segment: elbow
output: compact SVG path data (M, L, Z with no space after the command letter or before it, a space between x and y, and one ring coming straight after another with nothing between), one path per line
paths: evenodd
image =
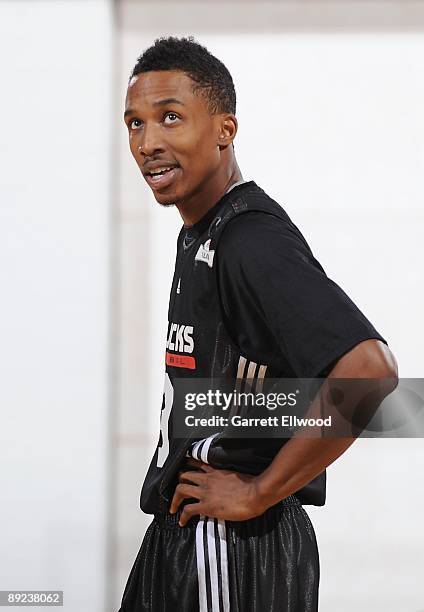
M399 380L398 365L395 357L389 347L380 341L375 341L373 354L368 365L369 369L369 378L376 378L380 380L388 394L394 391L398 385Z
M348 353L340 359L329 376L336 378L379 379L379 387L390 393L398 386L398 366L395 358L388 346L381 341L376 339L370 339L359 343Z
M397 387L399 382L398 373L397 369L389 368L381 368L378 375L373 377L378 379L382 390L384 392L384 396L391 394Z

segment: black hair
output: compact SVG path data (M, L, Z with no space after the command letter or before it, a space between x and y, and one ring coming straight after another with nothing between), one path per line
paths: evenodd
M129 81L138 74L152 71L173 70L185 72L196 84L193 88L194 92L199 89L204 96L211 114L222 113L236 113L236 95L233 80L230 73L223 63L210 53L207 48L198 43L192 36L179 38L171 36L156 39L153 45L148 48L139 56L130 76Z

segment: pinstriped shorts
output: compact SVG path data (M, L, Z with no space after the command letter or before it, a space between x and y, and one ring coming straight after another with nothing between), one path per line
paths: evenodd
M319 557L315 533L308 515L296 497L289 496L258 517L240 522L220 520L202 516L193 517L183 528L178 525L180 510L174 515L156 515L148 528L125 587L120 612L314 612L318 611L319 569Z

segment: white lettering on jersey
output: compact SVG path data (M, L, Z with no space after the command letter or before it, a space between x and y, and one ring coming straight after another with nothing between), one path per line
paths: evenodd
M184 345L184 352L191 353L193 352L194 348L194 341L192 337L193 331L193 327L191 326L185 326L184 333L184 339L187 344Z
M213 264L213 260L215 252L214 250L210 250L210 244L211 240L209 239L202 245L200 245L195 257L195 260L204 262L208 264L208 266L212 268Z
M175 348L174 344L172 341L172 336L174 331L177 330L178 326L177 324L173 323L172 323L170 327L169 335L168 337L167 344L167 348L171 349L169 350L174 350Z
M182 325L177 328L177 331L175 345L175 350L179 351L180 352L184 352L184 344L183 335L185 327L185 326Z
M162 468L169 453L169 440L168 425L173 403L174 392L172 384L168 374L165 373L164 389L163 396L163 407L161 413L160 424L161 442L158 446L157 467Z
M172 322L169 328L169 332L166 344L166 348L170 350L175 350L179 352L190 353L194 352L193 327L194 326L180 325Z

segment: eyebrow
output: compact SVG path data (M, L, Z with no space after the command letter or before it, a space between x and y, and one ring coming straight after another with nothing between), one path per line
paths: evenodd
M170 97L172 98L168 98L157 101L152 104L154 106L161 106L169 104L178 104L185 107L184 103L177 99ZM131 114L136 114L136 111L132 109L126 109L124 113L124 117L125 117Z

